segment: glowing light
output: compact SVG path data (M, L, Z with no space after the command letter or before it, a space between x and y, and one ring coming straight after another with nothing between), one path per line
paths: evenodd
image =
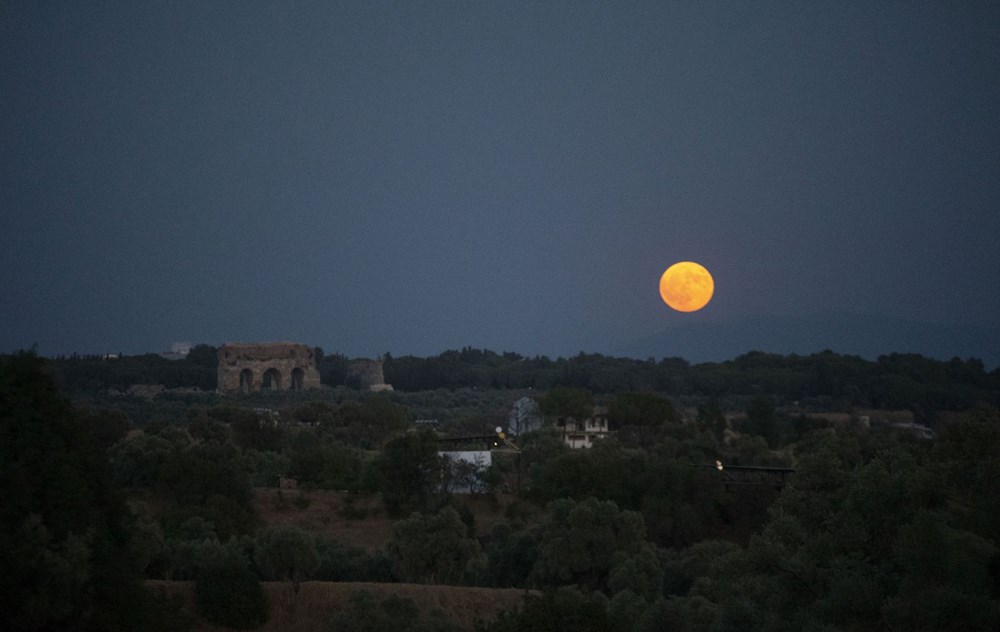
M711 299L714 293L714 281L708 270L699 264L687 260L670 265L660 278L659 287L660 296L665 303L674 310L682 312L692 312L703 308Z

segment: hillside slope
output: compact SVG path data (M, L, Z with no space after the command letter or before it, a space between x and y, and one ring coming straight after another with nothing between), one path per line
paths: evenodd
M336 612L347 609L349 598L356 590L368 591L378 598L393 595L412 599L424 614L436 608L443 611L449 619L471 631L477 619L490 620L502 611L517 609L526 594L525 590L406 584L349 583L325 582L303 582L296 594L292 583L278 582L261 582L268 602L268 621L256 630L260 632L329 632L330 619ZM180 598L184 609L197 622L194 629L200 632L223 632L230 629L209 625L197 616L193 582L176 582L150 579L146 584L155 591Z

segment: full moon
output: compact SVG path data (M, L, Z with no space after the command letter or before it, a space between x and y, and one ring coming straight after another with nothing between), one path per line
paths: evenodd
M682 261L672 265L662 274L659 284L659 290L661 298L668 306L677 311L684 312L694 312L704 307L712 298L714 291L714 281L707 269L699 264L688 261Z

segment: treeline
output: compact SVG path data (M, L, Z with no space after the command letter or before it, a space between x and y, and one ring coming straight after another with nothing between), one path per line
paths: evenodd
M680 358L640 360L582 353L570 358L524 357L517 354L467 348L426 358L384 356L385 380L398 390L407 391L464 387L549 389L555 387L575 387L598 393L652 391L677 396L699 396L713 399L766 394L782 402L819 400L827 404L888 409L918 408L932 410L962 410L981 403L997 404L1000 393L1000 369L987 372L979 359L940 361L913 354L889 354L872 361L827 351L805 356L750 352L730 361L692 365Z
M192 348L189 354L183 359L171 360L154 353L134 356L60 356L49 360L46 367L53 372L61 391L71 394L90 393L112 389L125 392L133 384L160 384L167 388L195 388L205 390L215 390L217 383L217 349L209 345L201 344Z
M725 362L692 365L680 358L641 360L583 353L569 358L527 357L511 352L498 353L469 347L427 358L384 355L384 379L398 391L411 392L441 389L533 389L540 392L556 387L573 387L599 394L626 392L657 392L680 398L697 398L720 401L766 394L780 405L793 402L820 410L846 410L852 407L913 410L922 419L932 419L935 411L964 410L980 404L1000 405L1000 368L987 372L982 362L976 358L939 361L916 354L888 354L873 361L827 351L805 356L751 352ZM92 393L109 389L126 390L131 384L162 384L167 387L192 387L212 391L216 385L216 348L198 344L186 359L170 361L154 354L117 358L58 358L50 361L60 386L67 393ZM349 358L338 354L325 354L317 348L318 367L323 385L351 387L348 371Z

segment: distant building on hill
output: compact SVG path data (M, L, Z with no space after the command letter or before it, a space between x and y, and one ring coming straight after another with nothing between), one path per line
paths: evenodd
M353 385L376 392L383 391L393 391L392 386L384 382L383 363L381 359L374 359L360 358L351 361L348 366L348 384Z
M291 390L298 391L320 387L320 377L316 368L315 353L312 347L296 343L280 342L276 343L227 343L218 348L218 391L225 393L246 393L264 390Z
M542 425L542 419L537 402L533 399L529 397L524 397L514 402L512 409L508 417L508 422L507 433L513 437L541 429Z
M174 342L171 346L171 350L167 352L162 352L157 354L164 358L172 360L180 360L186 358L192 349L192 343L188 342Z
M592 416L586 419L578 420L571 417L557 417L555 427L561 431L564 441L571 449L586 448L591 448L594 442L609 436L608 414L606 409L602 407L595 407Z

